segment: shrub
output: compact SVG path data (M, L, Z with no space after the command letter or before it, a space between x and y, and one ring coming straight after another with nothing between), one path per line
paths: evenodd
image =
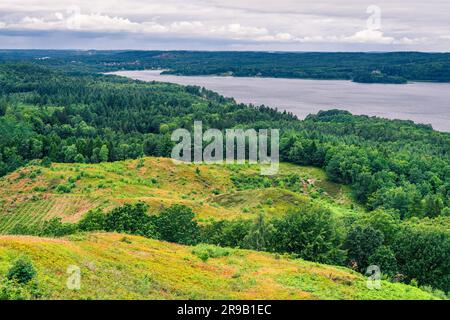
M374 229L371 227L366 227L356 226L350 230L345 243L345 247L348 251L348 260L355 262L359 271L364 272L369 265L369 259L375 252L383 243L384 239L383 234L378 230Z
M288 212L286 216L272 221L272 223L275 229L273 239L273 246L271 251L294 253L303 259L331 264L342 264L345 258L345 253L340 249L341 245L341 233L338 227L337 221L332 218L332 214L328 209L317 206L306 206L293 211Z
M72 185L77 181L81 179L81 175L76 175L78 176L73 176L68 178L68 181L70 185Z
M79 230L84 231L96 231L105 230L106 216L100 209L96 209L98 210L91 210L83 216L81 220L78 222L78 226Z
M203 261L205 262L210 258L218 258L226 256L229 256L231 252L231 249L219 247L217 246L205 244L199 244L201 245L197 245L192 251L192 255L193 254L198 257Z
M114 209L106 215L104 226L105 231L112 231L129 233L144 236L151 238L157 238L158 236L151 218L147 213L148 205L142 202L139 202L133 205L131 204L126 204L123 206Z
M221 246L232 247L244 247L244 239L249 232L252 224L250 220L235 219L237 220L226 221L228 220L216 221L202 227L201 232L201 238L203 242L205 242Z
M248 234L244 237L244 244L246 248L252 249L260 251L265 251L273 247L272 243L273 239L274 229L273 225L269 222L267 222L263 214L259 214L249 230Z
M33 191L36 192L44 192L48 189L46 187L42 186L37 186L33 188Z
M0 300L24 300L28 298L28 295L26 291L22 286L17 284L17 282L6 279L5 279L0 282Z
M379 266L381 273L386 275L392 278L397 272L397 263L394 252L390 248L386 246L379 246L374 252L368 259L368 265L375 265Z
M132 242L128 237L123 237L119 240L122 242L129 244L133 243Z
M194 244L198 242L199 234L199 227L197 223L194 219L195 216L191 208L181 205L174 205L169 208L163 210L155 219L156 230L159 234L161 239L166 241L187 244Z
M11 268L8 271L7 276L6 276L8 280L15 281L20 284L25 284L32 280L36 275L36 271L31 261L27 257L23 256L18 258L13 264Z
M70 193L73 187L75 186L71 183L66 183L68 184L59 184L56 188L56 192L61 194L66 193Z
M39 232L39 228L35 225L27 225L23 223L20 222L15 225L14 226L8 233L14 235L37 235Z
M44 157L41 161L41 166L46 167L51 167L52 163L50 158L48 157Z
M138 159L136 166L136 169L140 169L140 168L144 167L145 163L145 160L141 158L142 159Z
M71 234L77 231L77 226L76 224L68 223L62 223L62 219L59 217L56 217L44 222L37 232L39 236L44 236L59 237Z
M404 226L396 238L392 246L393 251L395 252L398 264L399 272L406 276L406 281L416 279L420 285L430 285L446 292L450 292L450 238L448 233L444 231L440 231L432 228Z

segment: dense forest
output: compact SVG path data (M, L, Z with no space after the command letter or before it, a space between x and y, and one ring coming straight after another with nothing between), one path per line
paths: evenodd
M275 53L265 52L208 52L186 51L65 51L39 50L29 50L25 51L3 50L0 54L0 61L11 61L32 62L48 66L58 66L75 71L101 71L145 69L166 69L165 73L184 75L231 75L239 77L272 77L318 79L339 79L367 83L405 83L409 81L425 81L450 82L450 53L395 52L385 53L349 53L279 52Z
M191 213L184 208L175 209L186 214L184 221L175 220L171 210L153 220L142 216L143 205L115 209L104 222L92 212L79 227L83 230L95 229L125 231L182 243L208 242L221 245L247 247L266 251L294 253L305 259L344 265L354 260L362 271L371 261L390 266L392 274L399 269L406 277L406 281L416 280L448 292L450 283L449 233L450 199L450 133L435 132L431 127L410 122L352 115L345 111L331 110L312 115L301 121L291 114L262 106L248 106L198 87L134 81L115 76L95 74L89 71L101 65L111 70L122 66L108 63L120 57L120 53L108 52L98 56L80 54L83 66L62 68L75 54L42 60L35 63L9 62L0 65L0 175L4 175L34 159L40 159L43 165L53 162L80 162L93 163L151 156L169 156L173 145L169 136L175 128L191 128L195 119L203 121L204 128L282 128L280 152L283 161L324 168L330 180L351 185L355 198L368 209L368 215L357 219L349 217L341 224L327 218L323 208L304 208L285 217L268 221L262 218L253 224L244 221L218 222L200 228L192 219ZM409 80L448 81L448 55L393 54L390 65L381 71L394 77L404 77ZM187 74L217 73L230 71L227 61L233 58L231 53L222 53L223 69L211 59L215 69L200 69L188 63L189 53L166 53L172 72ZM232 72L236 75L254 75L261 72L263 76L325 77L326 70L308 69L309 74L283 73L278 69L274 74L261 63L254 69L243 60L242 65ZM379 68L386 56L380 55L380 61L366 60L361 54L348 59L356 69L350 67L334 68L332 59L326 60L336 73L327 77L351 79L358 68ZM47 225L47 230L21 231L40 234L61 235L69 232L76 227L59 226ZM173 236L172 220L190 227L189 240L182 235ZM133 54L148 62L137 67L165 67L164 63L142 58L143 52L125 53L127 62ZM295 231L312 223L311 238L299 239ZM128 217L137 215L136 220L146 223L118 225L122 213ZM405 64L400 73L396 67L403 59L420 60L413 68ZM296 66L294 57L287 54L279 57L280 66L285 58ZM61 66L42 66L52 60L60 60ZM312 67L318 56L306 54ZM253 240L261 234L265 234L263 242ZM270 66L270 54L262 55ZM150 52L154 59L163 53ZM249 53L248 59L259 61ZM245 181L250 186L258 181ZM434 64L437 68L427 68L428 64ZM203 60L198 65L209 66ZM30 58L24 54L23 61ZM422 67L428 71L420 73Z
M144 155L169 156L173 145L169 134L176 128L191 128L195 119L203 121L205 127L223 129L238 126L257 128L283 128L281 138L281 160L304 165L312 165L325 168L331 180L353 185L356 198L371 209L382 208L396 210L401 218L415 216L428 216L433 217L449 213L450 183L450 134L433 131L429 126L414 124L408 121L393 121L363 116L354 116L345 111L331 110L307 117L304 121L300 121L290 114L265 107L254 107L236 103L207 90L196 87L183 87L169 84L136 82L113 76L94 75L74 76L59 71L31 65L1 65L0 76L1 151L0 174L4 175L32 159L46 159L59 162L90 162L113 161L139 157Z

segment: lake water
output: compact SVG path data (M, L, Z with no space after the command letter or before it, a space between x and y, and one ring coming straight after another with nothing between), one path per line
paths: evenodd
M436 130L445 131L450 131L450 83L431 83L419 82L402 85L384 84L363 84L338 80L313 80L295 79L205 76L182 76L162 75L156 70L147 70L143 71L120 71L115 74L139 80L167 82L185 85L198 85L217 92L226 97L233 97L236 101L249 104L270 106L289 111L302 118L311 113L335 108L349 111L354 114L362 114L387 118L412 120L417 123L431 124Z

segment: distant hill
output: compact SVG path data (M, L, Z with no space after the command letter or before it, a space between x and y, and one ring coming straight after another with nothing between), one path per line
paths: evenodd
M180 51L107 51L91 50L87 51L71 50L0 50L0 61L24 61L37 63L43 65L60 67L76 71L101 71L151 69L166 69L167 73L183 75L224 75L242 77L268 77L287 78L352 80L356 82L401 83L409 81L423 81L450 82L450 53L398 52L236 52L228 51L224 52Z
M153 212L174 204L184 204L193 208L199 221L230 219L240 217L252 219L263 210L270 215L282 215L290 208L309 201L319 201L331 208L337 213L344 211L352 212L351 206L358 208L351 199L349 187L327 181L325 172L320 169L282 163L279 176L272 178L259 176L259 166L201 165L190 164L176 165L169 158L148 158L96 164L53 164L50 168L38 165L30 165L20 169L0 179L0 233L6 233L18 224L35 224L56 216L67 222L77 222L88 210L98 208L109 209L125 203L131 203L141 200L149 204ZM286 178L291 178L293 182L286 183Z

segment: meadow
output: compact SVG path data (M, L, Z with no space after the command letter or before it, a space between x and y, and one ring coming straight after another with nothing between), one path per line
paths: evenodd
M97 164L53 164L49 167L41 166L36 162L18 170L0 179L0 233L6 234L18 224L37 224L55 217L60 217L65 222L77 222L87 211L98 208L107 210L125 203L144 201L149 205L152 212L159 212L162 208L175 204L183 204L189 206L196 212L198 221L202 222L235 218L254 219L258 213L263 212L270 216L281 216L291 208L310 202L318 202L332 209L337 214L356 212L363 209L353 201L348 187L328 181L323 170L315 168L282 163L279 176L275 178L263 178L259 176L259 167L255 165L238 165L174 164L171 159L148 157L139 159ZM290 178L295 183L287 183Z
M309 262L281 255L244 250L217 247L209 245L185 246L128 235L112 233L92 233L75 235L60 239L43 238L22 236L0 236L0 275L4 275L18 256L26 255L32 260L37 272L35 280L16 295L20 298L61 299L272 299L437 299L440 298L415 287L402 284L382 281L380 290L371 290L366 287L366 277L349 269ZM66 284L69 278L68 267L74 265L80 268L80 290L69 290Z

